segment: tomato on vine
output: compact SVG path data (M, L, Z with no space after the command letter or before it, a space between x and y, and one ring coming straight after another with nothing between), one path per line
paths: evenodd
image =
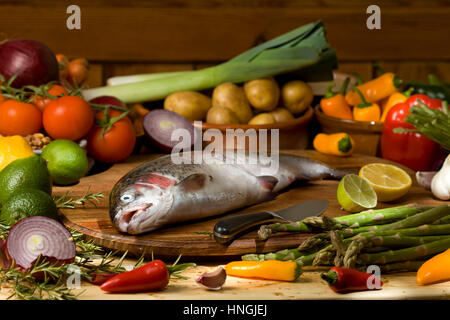
M107 109L96 114L96 119L97 125L94 126L89 133L87 139L87 143L88 153L96 160L107 163L112 163L119 162L125 159L133 152L136 141L136 135L134 127L131 121L127 116L128 112L121 112L117 110Z
M46 132L54 139L66 139L74 141L78 140L86 136L94 123L94 113L90 105L83 99L77 96L64 96L52 101L45 107L43 114L43 125Z
M39 132L42 127L42 113L37 107L32 104L11 99L8 99L1 103L0 104L0 134L5 136L16 135L20 135L24 136Z

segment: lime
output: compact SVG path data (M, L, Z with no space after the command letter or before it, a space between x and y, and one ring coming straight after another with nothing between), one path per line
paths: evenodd
M24 188L33 188L41 190L51 195L52 188L52 184L48 169L47 168L46 161L37 155L32 155L32 156L16 160L7 165L0 173L0 204L2 204L13 194L19 189Z
M348 174L341 180L338 186L337 193L337 197L338 201L344 210L351 212L358 212L367 209L374 208L377 204L377 195L371 185L365 180L357 175L353 174Z
M8 199L2 206L0 216L0 220L8 225L12 225L21 219L26 217L39 215L44 216L58 220L59 219L57 209L53 199L48 193L37 189L25 189L27 188L19 190L10 197Z
M62 139L53 141L45 147L41 155L45 159L48 161L47 166L54 183L60 185L68 185L76 183L87 173L88 167L88 161L86 153L79 145L72 141Z
M379 163L372 163L362 167L358 175L368 181L375 191L379 201L391 201L396 200L407 194L412 185L412 180L408 173L402 169L394 165Z

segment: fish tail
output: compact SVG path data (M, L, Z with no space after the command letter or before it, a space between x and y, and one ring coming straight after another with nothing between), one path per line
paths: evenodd
M341 179L346 173L337 169L332 168L320 162L310 159L302 157L289 155L283 155L283 157L280 157L280 163L288 168L292 172L293 172L297 180L309 180L332 179Z

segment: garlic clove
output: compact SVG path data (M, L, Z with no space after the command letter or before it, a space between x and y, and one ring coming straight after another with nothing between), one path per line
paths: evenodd
M224 283L225 283L226 277L226 272L224 268L220 267L215 270L215 271L203 273L200 277L196 279L197 283L201 284L209 289L214 290L220 290Z

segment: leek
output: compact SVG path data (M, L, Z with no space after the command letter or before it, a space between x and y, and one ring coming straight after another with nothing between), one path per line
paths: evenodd
M335 51L331 49L326 39L324 25L320 21L303 26L257 46L224 63L200 70L179 72L171 72L149 75L140 75L135 77L141 77L141 82L129 77L122 84L90 89L81 91L86 101L99 96L114 96L126 103L133 103L158 100L162 99L174 92L190 90L197 91L212 88L224 82L240 83L257 78L277 75L306 69L313 73L316 66L320 71L326 71L331 78L331 71L338 66Z

